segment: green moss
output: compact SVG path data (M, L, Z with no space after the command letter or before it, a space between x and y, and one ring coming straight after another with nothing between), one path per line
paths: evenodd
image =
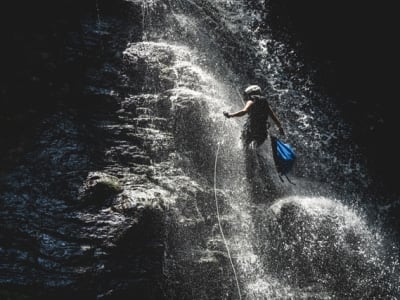
M107 199L123 191L123 189L117 177L109 175L105 175L95 179L90 185L87 189L83 198L86 202L96 204L102 205Z
M107 177L97 183L97 186L99 186L103 188L104 190L108 190L111 193L115 193L115 194L119 193L123 191L123 189L118 180L116 177Z

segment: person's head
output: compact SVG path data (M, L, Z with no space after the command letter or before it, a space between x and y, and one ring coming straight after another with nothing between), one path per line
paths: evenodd
M257 85L251 85L247 87L244 91L244 95L247 96L257 95L261 95L261 88Z

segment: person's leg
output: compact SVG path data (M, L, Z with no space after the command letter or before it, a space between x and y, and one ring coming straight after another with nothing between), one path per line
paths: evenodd
M283 192L279 187L280 181L276 174L276 170L273 162L271 145L267 141L268 135L252 136L244 135L243 142L244 151L246 168L246 172L249 184L252 199L256 203L265 203L271 201L277 197L281 196Z
M259 150L260 144L260 140L252 138L245 147L245 152L246 170L248 181L249 181L252 200L257 203L262 202L264 197L263 190L264 192L263 172L262 161L260 161Z

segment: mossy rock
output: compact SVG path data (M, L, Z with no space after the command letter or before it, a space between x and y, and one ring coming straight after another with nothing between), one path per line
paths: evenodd
M94 172L89 174L85 183L83 189L81 193L81 198L85 203L92 204L96 204L100 205L105 204L107 200L120 193L124 190L123 189L117 177L107 174L99 172Z

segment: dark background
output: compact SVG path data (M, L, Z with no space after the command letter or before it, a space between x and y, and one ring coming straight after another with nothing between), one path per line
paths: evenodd
M399 191L399 181L400 153L397 149L398 139L398 103L399 98L397 90L398 68L398 49L397 42L399 35L395 5L382 2L350 1L338 0L333 1L305 0L301 1L289 0L273 0L267 2L267 20L276 38L288 43L297 51L301 59L315 71L314 79L317 85L337 103L347 121L352 124L354 141L360 145L367 158L368 166L375 179L383 184L385 190L395 193Z
M97 53L90 53L82 46L81 37L84 30L80 19L83 15L95 17L96 9L96 0L63 0L57 1L39 0L37 1L1 1L0 6L0 33L1 38L0 59L0 173L13 167L31 147L33 142L32 138L38 125L46 115L55 111L64 111L79 104L82 90L84 72L89 61L95 57Z

